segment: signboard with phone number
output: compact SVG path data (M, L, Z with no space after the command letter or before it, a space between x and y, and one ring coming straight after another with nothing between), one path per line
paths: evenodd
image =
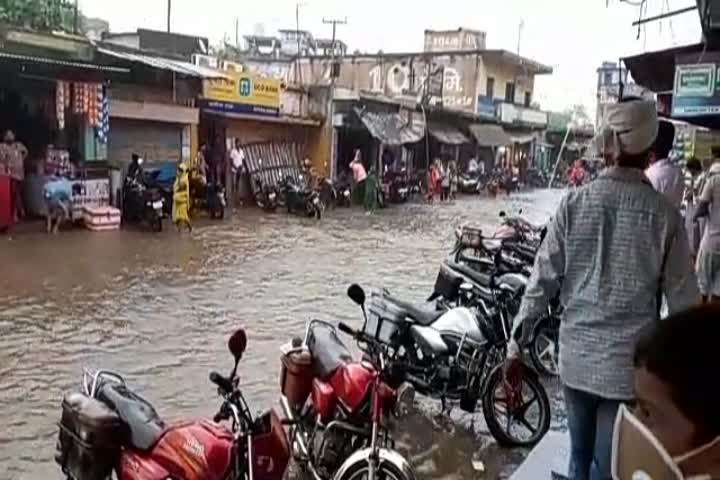
M720 72L716 63L706 63L691 65L677 65L676 70L672 106L672 117L693 117L720 114Z

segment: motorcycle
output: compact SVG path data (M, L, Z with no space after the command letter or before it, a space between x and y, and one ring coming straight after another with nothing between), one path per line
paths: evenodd
M336 206L341 207L351 207L352 195L351 183L349 181L347 182L338 183L336 190Z
M385 199L389 200L392 203L404 203L408 201L410 194L410 186L406 176L405 170L398 172L386 172L382 184L382 189Z
M154 231L158 232L162 231L163 225L163 218L165 217L164 206L165 201L162 192L156 188L148 188L142 180L135 177L127 177L124 183L122 193L122 218L124 222L138 224L144 222L148 224Z
M503 322L502 314L495 314L492 306L485 305L483 299L475 297L471 287L465 286L461 289L468 297L467 305L448 309L427 309L399 300L384 289L369 305L370 316L366 312L364 291L359 285L352 285L348 293L362 309L365 321L363 331L369 337L383 345L391 352L387 363L397 380L409 381L419 393L441 401L444 410L448 409L448 402L459 403L460 409L473 414L481 401L483 415L490 431L499 444L507 446L530 446L538 442L549 429L551 412L547 393L533 370L523 365L520 388L511 388L504 380L502 368L510 333ZM526 437L516 436L513 427L517 424L530 434ZM359 344L360 348L370 357L377 355L375 350ZM529 409L537 410L533 418L527 418ZM504 287L497 292L506 296ZM524 399L525 391L532 392Z
M458 184L458 188L459 192L467 194L476 194L480 192L480 176L478 172L472 173L466 173L460 174Z
M318 192L313 190L308 187L302 175L296 180L291 176L286 177L281 186L281 192L279 204L284 204L289 212L287 213L301 212L310 218L314 216L319 220L321 218L324 207Z
M403 417L413 403L414 391L409 384L402 384L395 390L386 383L384 354L379 354L375 364L364 361L354 361L349 351L340 339L334 325L318 320L312 320L307 326L304 340L297 338L281 347L282 361L280 403L288 426L288 443L292 446L294 457L302 467L311 473L314 480L328 479L335 472L335 479L375 478L402 480L414 480L414 475L408 463L394 448L387 424L391 416ZM361 341L365 336L340 322L339 330Z
M278 206L278 197L276 189L274 186L267 184L263 184L259 178L256 178L254 182L255 189L254 196L256 204L259 208L269 212L275 212Z
M272 410L257 417L253 417L239 387L238 365L246 348L247 338L244 329L237 329L229 339L228 347L234 358L234 366L228 378L217 372L210 373L210 380L217 388L223 404L212 420L185 421L169 426L159 416L151 404L130 389L120 375L111 371L83 372L82 392L71 392L64 397L55 458L67 480L109 480L113 472L118 480L164 480L172 478L192 479L265 480L283 480L290 458L290 450L280 418Z

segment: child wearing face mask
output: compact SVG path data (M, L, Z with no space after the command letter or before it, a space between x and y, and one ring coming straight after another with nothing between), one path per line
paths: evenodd
M711 304L692 308L655 324L643 334L637 344L634 356L635 376L634 384L636 399L635 415L653 434L671 457L686 479L719 480L720 476L720 358L717 349L717 342L720 337L720 305Z

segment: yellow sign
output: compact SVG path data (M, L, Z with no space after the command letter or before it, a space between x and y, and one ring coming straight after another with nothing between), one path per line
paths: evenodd
M262 78L248 74L241 73L239 74L230 74L230 78L206 79L203 84L203 96L205 101L209 103L220 102L226 104L242 105L252 107L258 107L261 111L266 109L265 113L278 112L280 104L280 80Z

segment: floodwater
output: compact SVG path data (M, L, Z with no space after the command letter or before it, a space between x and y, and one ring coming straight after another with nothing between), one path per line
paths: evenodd
M353 281L369 287L383 286L406 299L421 301L430 293L439 263L453 242L453 227L468 221L494 229L500 209L522 209L532 221L546 222L560 199L559 191L539 191L495 199L464 198L452 205L411 204L389 208L367 217L361 210L330 210L321 222L279 213L271 216L249 208L221 222L198 225L192 235L130 231L100 233L78 230L52 237L34 233L0 241L0 479L42 480L61 477L53 458L62 393L78 387L82 366L120 371L131 386L152 402L167 419L214 415L220 402L207 378L210 369L229 370L232 361L225 347L229 332L244 325L249 337L248 349L240 367L242 385L253 412L272 406L278 397L279 345L302 334L306 320L314 318L360 326L362 314L344 293ZM479 414L472 418L454 412L449 420L439 415L439 405L424 401L419 412L403 425L398 439L421 478L506 478L528 452L499 449L490 438ZM561 405L554 381L549 381L555 426L561 423ZM484 462L485 472L473 470L472 459Z

